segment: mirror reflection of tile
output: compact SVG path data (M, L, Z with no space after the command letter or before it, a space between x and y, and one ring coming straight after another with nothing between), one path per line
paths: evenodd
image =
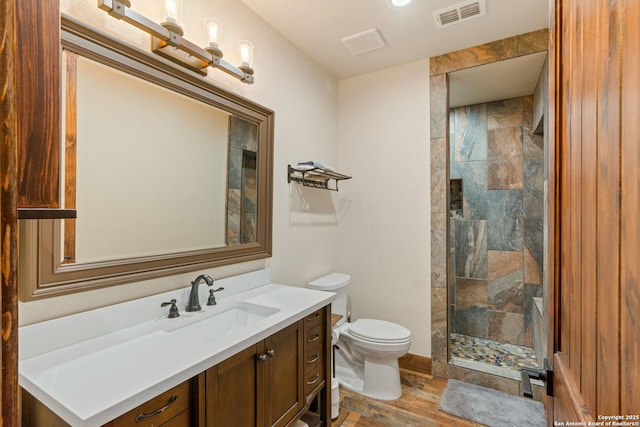
M450 179L450 219L463 219L463 184L462 179Z

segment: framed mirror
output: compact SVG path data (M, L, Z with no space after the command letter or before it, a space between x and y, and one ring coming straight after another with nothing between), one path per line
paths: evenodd
M123 43L72 18L62 16L62 120L65 138L63 175L65 207L78 210L77 219L31 221L22 223L25 240L20 272L22 280L21 299L28 300L269 257L271 253L272 173L274 112L253 102L215 86L200 76L176 67L163 59Z

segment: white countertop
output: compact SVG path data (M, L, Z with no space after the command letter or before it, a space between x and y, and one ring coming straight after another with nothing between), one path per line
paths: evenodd
M209 288L204 284L200 285L199 294L202 311L191 313L183 311L189 292L187 288L19 328L19 384L72 426L99 426L123 414L165 391L189 379L331 302L335 297L333 293L268 283L270 271L263 270L215 282L214 287L224 286L225 290L216 293L218 305L206 306ZM267 309L267 316L245 326L222 331L208 324L198 322L240 305L249 304ZM167 319L168 307L160 308L160 303L177 298L180 318ZM197 323L196 327L185 327Z

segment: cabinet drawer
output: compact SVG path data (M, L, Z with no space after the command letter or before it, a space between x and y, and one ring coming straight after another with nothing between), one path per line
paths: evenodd
M304 334L304 342L305 350L309 348L318 344L322 344L324 340L323 341L324 335L324 330L323 325L318 325L309 329L305 329Z
M190 381L187 381L152 399L114 420L109 426L117 427L132 426L159 426L166 422L171 420L169 425L174 426L182 426L181 419L184 420L185 415L189 419L189 411L191 396L191 392ZM175 420L172 420L178 414L182 415ZM185 411L187 414L180 414Z
M321 365L317 365L314 369L311 369L305 372L304 389L304 394L307 395L311 393L315 389L322 384L323 379L324 381L323 368Z
M322 342L319 340L318 342L305 348L304 357L304 366L305 374L316 367L316 366L321 365L324 360L323 353L323 349Z
M305 332L311 328L313 328L319 325L323 324L324 318L324 311L325 310L321 309L305 317L304 322L304 326Z

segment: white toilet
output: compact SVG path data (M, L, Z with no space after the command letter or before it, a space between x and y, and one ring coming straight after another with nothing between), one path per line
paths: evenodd
M334 348L334 357L335 375L342 386L373 398L384 400L395 400L402 395L398 363L398 358L403 356L408 352L411 342L411 333L407 328L388 321L372 319L359 319L351 323L347 321L347 286L352 282L349 274L333 273L310 282L307 286L312 289L337 293L337 298L332 304L332 313L343 315L333 329L333 335L337 337L337 343Z

